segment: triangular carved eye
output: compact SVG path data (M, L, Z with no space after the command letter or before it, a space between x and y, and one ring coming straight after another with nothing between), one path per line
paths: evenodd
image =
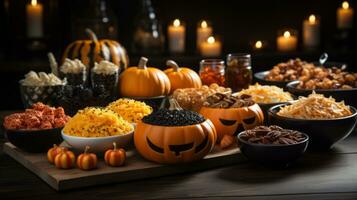
M159 147L153 143L151 142L149 138L147 138L147 142L150 148L158 153L162 153L160 154L164 153L164 149L160 147Z
M250 125L248 124L253 124L255 121L255 116L252 116L254 117L243 119L243 121L244 123Z
M198 145L195 147L195 153L197 153L204 149L207 145L209 141L208 139L208 135L206 135L205 139Z
M230 126L234 125L237 121L238 120L230 120L222 119L220 118L219 120L222 124L226 126Z

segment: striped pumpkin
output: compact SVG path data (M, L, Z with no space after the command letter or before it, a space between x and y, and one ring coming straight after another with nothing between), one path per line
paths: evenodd
M92 153L88 153L89 147L90 146L86 146L84 153L80 154L77 159L77 167L82 170L91 170L97 168L97 158L96 154Z
M55 166L60 169L70 169L74 167L75 163L75 156L73 152L68 150L65 150L60 153L56 155L55 160Z
M112 62L118 66L119 66L121 71L127 68L129 61L127 53L124 47L117 42L116 41L107 39L99 40L93 31L89 29L85 29L91 39L89 40L79 40L75 41L68 45L64 52L62 59L62 64L66 58L73 59L79 59L88 67L93 68L95 62L99 62L102 60L106 60Z
M119 149L118 150L115 142L113 143L114 149L110 149L105 152L104 157L105 163L110 166L115 167L123 165L126 159L126 154L125 150L121 148Z

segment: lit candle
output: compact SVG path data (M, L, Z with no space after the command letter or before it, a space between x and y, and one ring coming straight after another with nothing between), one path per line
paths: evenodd
M185 49L185 26L181 23L179 19L175 19L172 24L173 25L169 25L168 29L169 47L170 52L175 53L183 53Z
M221 50L222 46L220 41L216 41L216 40L213 36L209 36L206 41L204 41L201 45L201 55L204 56L209 57L220 56L221 54Z
M197 28L197 41L196 45L198 50L203 42L207 40L208 37L212 35L212 27L210 26L209 25L207 21L204 20L200 22Z
M297 37L294 35L290 35L292 34L288 31L285 31L282 36L278 36L277 41L277 46L279 51L289 51L296 50L297 44Z
M265 49L267 45L266 42L267 41L258 40L257 41L251 42L250 45L253 50L258 51Z
M353 19L354 11L351 7L350 9L349 3L346 1L344 1L341 8L338 8L337 13L337 27L340 29L348 29L352 28L353 23Z
M305 47L310 48L318 47L320 44L320 22L315 15L310 15L308 19L304 20L303 25L303 43Z
M28 4L26 9L27 11L27 36L30 38L39 38L43 36L43 6L39 3L37 3L37 0L31 0L31 4Z

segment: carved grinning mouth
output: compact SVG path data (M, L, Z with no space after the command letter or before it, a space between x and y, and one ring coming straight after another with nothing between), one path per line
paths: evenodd
M238 120L231 120L221 119L222 118L219 119L222 124L226 126L230 126L234 125L237 121Z
M194 144L193 142L189 143L180 145L169 145L169 147L170 151L174 152L176 156L179 156L181 152L189 150L193 148ZM151 142L149 138L147 136L147 142L150 148L158 153L164 154L164 149L156 145L152 142ZM195 153L197 153L204 149L207 145L209 141L208 139L208 135L206 135L205 139L198 145L195 148Z

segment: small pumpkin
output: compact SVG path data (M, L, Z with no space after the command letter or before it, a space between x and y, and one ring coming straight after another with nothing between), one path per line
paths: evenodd
M117 149L117 146L115 142L113 144L114 149L110 149L105 152L104 157L105 162L107 165L115 167L123 165L126 159L126 154L125 150L121 148L119 149Z
M65 150L61 152L55 157L55 161L54 162L56 167L60 169L70 169L74 167L75 165L75 156L73 152L68 150Z
M84 153L80 154L77 159L77 167L82 170L91 170L97 168L97 158L96 154L92 153L88 153L88 151L90 148L91 147L87 146L86 145Z
M201 123L192 125L178 126L165 126L148 124L142 121L138 123L134 135L134 141L137 151L145 158L154 162L167 164L184 163L195 161L201 159L209 153L214 147L216 140L216 131L214 126L211 121L207 119ZM174 99L170 99L170 110L174 109L178 110L182 109Z
M183 88L199 88L203 85L199 76L196 72L189 68L182 67L180 68L177 64L177 63L172 60L168 60L166 63L167 66L172 67L164 71L170 80L171 86L171 93L173 93L176 89Z
M165 95L169 94L170 90L170 81L164 72L156 68L146 66L148 59L144 57L141 57L139 63L137 67L131 67L126 70L120 75L119 84L120 90L120 94L125 97L153 97Z
M49 162L49 163L54 164L55 158L58 154L65 150L67 150L67 148L58 146L55 144L54 143L53 147L48 150L47 154L47 158Z
M262 125L264 120L264 116L262 111L258 104L254 104L248 107L234 108L215 108L207 107L203 106L200 111L200 112L206 119L210 119L214 125L217 131L218 140L216 141L220 143L224 135L237 136L238 133L244 130L251 129L258 125ZM227 147L227 144L228 138L227 138L221 146Z
M85 29L86 33L90 36L90 40L77 40L68 45L64 52L62 59L62 64L66 58L72 59L76 59L76 58L81 60L83 64L90 68L94 67L95 62L99 63L100 61L105 60L109 61L120 67L121 72L122 71L127 68L129 63L129 59L126 51L124 47L116 41L107 39L99 40L94 32L89 29Z

